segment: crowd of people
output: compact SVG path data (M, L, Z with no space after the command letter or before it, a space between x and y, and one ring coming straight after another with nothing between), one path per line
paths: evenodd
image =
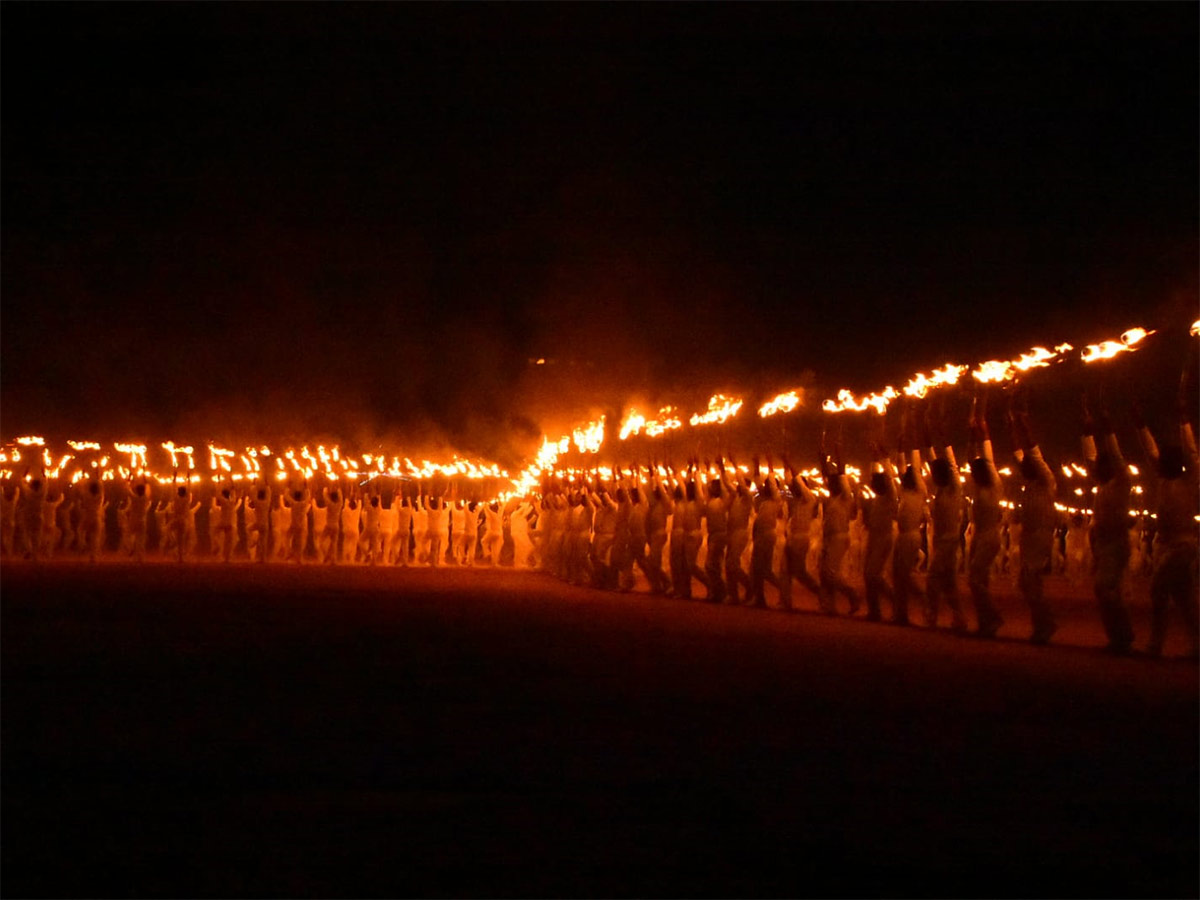
M1004 623L992 596L995 578L1012 578L1028 608L1031 642L1047 644L1058 627L1043 581L1050 572L1091 579L1111 653L1130 653L1135 640L1125 599L1130 576L1149 576L1153 619L1146 652L1161 655L1171 606L1178 611L1193 655L1200 644L1197 608L1197 511L1200 465L1193 429L1180 409L1179 436L1160 445L1137 415L1135 425L1154 500L1149 517L1132 510L1133 481L1115 430L1105 414L1094 418L1084 409L1081 450L1090 490L1090 510L1064 513L1056 476L1034 438L1028 410L1019 402L1007 412L1014 465L1007 481L998 469L986 411L973 405L966 426L966 465L959 466L940 407L927 403L904 410L898 432L869 442L870 460L857 479L847 472L839 445L821 442L816 469L801 470L785 455L780 468L755 456L747 467L726 456L682 463L654 460L575 477L546 476L537 494L490 501L465 485L334 481L219 485L201 495L187 483L162 485L140 476L123 483L90 478L61 489L42 475L4 482L0 508L0 553L38 561L64 554L174 559L406 566L485 565L540 569L575 585L622 591L640 590L686 599L788 610L803 607L802 591L821 613L855 615L993 637Z

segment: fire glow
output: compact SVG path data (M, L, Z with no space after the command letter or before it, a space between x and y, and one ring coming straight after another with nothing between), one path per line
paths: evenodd
M799 406L801 402L798 389L780 394L761 406L758 411L759 416L765 418L781 413L791 412Z
M741 398L733 398L720 394L715 394L709 400L706 412L695 414L689 420L690 425L694 427L699 425L722 424L738 414L744 402Z
M274 478L281 481L319 477L362 481L382 477L425 480L436 477L510 481L513 488L501 496L535 492L545 476L580 471L562 466L563 458L574 449L582 454L599 454L606 443L606 420L604 416L581 425L555 441L545 436L535 458L513 479L497 464L455 456L449 461L415 460L399 452L389 453L380 448L359 454L344 454L339 446L318 445L314 454L307 445L275 453L265 444L246 445L241 452L206 442L211 482L256 481L266 477L260 460L275 456ZM195 484L206 479L195 473L194 447L167 440L159 445L169 458L169 466L155 470L149 462L146 442L117 442L110 446L129 459L126 465L110 465L98 441L68 440L73 454L52 455L42 436L28 435L13 439L0 455L0 477L13 478L12 466L22 460L21 449L38 448L42 470L51 477L69 477L72 482L96 474L104 480L150 477L165 483L180 478ZM1062 342L1051 350L1038 345L1010 360L988 360L971 369L951 362L928 373L916 373L900 391L890 385L879 391L859 396L846 388L821 404L821 409L831 413L872 411L883 416L891 402L901 397L924 398L934 391L957 385L967 370L978 384L1009 382L1025 373L1066 362L1075 347ZM676 407L662 406L653 419L631 408L617 432L622 442L640 434L653 439L686 426ZM1084 364L1113 358L1137 349L1156 331L1134 326L1115 339L1089 345L1078 356ZM686 422L692 427L730 424L744 406L744 398L717 393L710 397L705 411L692 415ZM792 412L804 405L801 388L778 394L757 408L761 418ZM1191 335L1200 335L1199 320L1190 326Z
M1119 340L1107 340L1097 344L1088 345L1081 355L1083 362L1088 363L1110 359L1121 353L1133 351L1140 342L1148 336L1156 332L1136 327L1128 330L1121 335Z
M682 421L675 414L675 407L667 406L660 409L655 419L649 420L635 410L630 412L622 424L619 434L620 440L624 441L643 432L649 437L657 437L669 431L678 429L682 427Z
M877 414L883 415L891 401L900 395L890 384L881 392L858 397L845 388L839 391L836 400L825 400L822 406L823 411L834 413L849 412L860 412L873 408Z
M966 371L967 366L949 363L940 369L936 369L929 376L918 372L903 389L903 393L907 396L919 398L925 397L930 389L957 384L961 375Z
M1057 360L1061 362L1064 354L1074 349L1070 343L1058 344L1053 352L1041 346L1033 348L1016 359L1007 361L991 360L983 363L971 373L973 378L982 383L994 383L1012 380L1020 374L1035 368L1048 367L1052 361Z

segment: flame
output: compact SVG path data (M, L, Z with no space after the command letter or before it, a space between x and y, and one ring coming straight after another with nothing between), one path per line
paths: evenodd
M1189 333L1193 336L1200 336L1200 319L1192 323Z
M869 408L874 409L880 415L884 414L891 401L900 395L890 384L880 393L874 393L857 398L849 389L843 389L838 392L837 400L825 400L821 408L825 411L834 413L847 412L862 412Z
M190 446L177 446L171 441L161 443L162 448L168 451L172 460L172 468L178 468L178 454L182 453L186 455L187 459L187 466L190 470L194 468L194 462L193 457L194 449Z
M1016 369L1023 372L1033 368L1039 368L1049 366L1049 361L1055 358L1057 354L1039 346L1034 348L1027 353L1023 353L1020 357L1014 364Z
M982 383L992 383L1012 380L1020 373L1035 368L1048 367L1051 361L1057 359L1061 361L1063 354L1075 348L1067 342L1056 346L1053 352L1041 346L1036 346L1029 351L1021 354L1017 359L1008 361L990 360L981 364L971 373L973 378Z
M1090 345L1081 353L1081 359L1086 363L1112 358L1119 353L1129 351L1128 347L1121 343L1114 341L1105 341L1097 345Z
M619 434L620 440L625 440L629 437L640 434L644 430L648 437L658 437L670 430L674 430L682 427L682 422L673 414L677 411L671 406L664 406L659 411L656 419L647 420L645 416L635 410L631 410L622 423Z
M743 405L743 400L739 398L731 398L719 393L712 396L708 402L707 411L702 414L694 414L689 421L692 426L704 425L716 423L723 423L738 413Z
M318 445L315 454L307 446L276 456L276 478L286 481L293 473L307 477L370 479L385 476L408 479L442 475L449 478L508 480L514 490L495 490L499 497L535 492L546 474L587 477L589 472L558 468L563 456L574 447L584 453L598 453L605 443L605 418L583 424L556 440L545 436L535 458L515 478L495 464L455 457L448 462L424 459L416 463L406 456L388 454L380 448L368 453L347 455L337 446ZM108 457L78 461L69 469L73 455L52 456L43 437L28 435L5 445L0 457L0 477L13 478L12 465L22 460L19 448L40 447L43 467L52 478L60 474L75 481L93 472L105 480L138 476L160 479L164 470L150 464L145 444L129 442L113 444L119 453L128 454L128 465L110 466ZM899 392L890 385L878 392L858 396L845 388L821 407L832 412L873 410L878 414L885 413L891 401L901 396L924 397L932 390L957 383L969 367L949 363L929 373L916 373ZM1039 345L1011 360L991 360L979 364L971 373L976 382L1002 382L1067 359L1075 347L1062 342L1051 349ZM263 478L262 460L274 454L267 445L247 446L242 454L209 443L210 481L253 479ZM621 441L637 435L656 437L684 426L674 407L663 406L653 419L631 408L618 430ZM1155 331L1136 326L1123 332L1119 338L1089 345L1079 356L1086 363L1136 350ZM742 399L717 393L708 402L707 409L687 420L693 426L727 423L741 411ZM804 404L800 388L777 395L757 409L761 418L793 411ZM193 448L165 440L160 446L169 456L171 469L180 468L180 452L187 456L189 470L194 468ZM75 453L102 450L98 442L73 440L66 442ZM1083 474L1084 469L1074 463L1064 475ZM1192 324L1190 334L1200 336L1200 320ZM201 484L206 478L193 474L188 481Z
M649 437L657 437L668 431L678 429L682 427L682 421L671 414L675 412L674 407L665 407L658 415L666 417L650 421L646 423L646 432Z
M130 469L141 469L147 467L147 460L146 455L147 449L144 444L127 443L114 443L114 447L118 452L130 454Z
M780 394L761 406L758 411L759 416L765 418L781 413L787 413L792 411L801 404L799 389L795 389L788 392Z
M929 376L922 373L917 373L902 390L905 395L919 398L925 397L930 389L936 388L944 385L955 385L962 374L967 370L967 366L948 363L943 368L934 370Z
M219 447L209 442L207 446L209 453L210 470L216 470L220 468L228 473L232 471L227 459L235 456L234 451Z
M1134 327L1121 334L1121 341L1127 346L1132 346L1138 343L1146 337L1154 333L1154 330L1149 331L1140 327Z
M572 440L580 452L597 453L604 442L605 430L605 419L603 415L598 421L589 423L573 431Z
M621 425L619 433L619 439L623 441L632 435L638 435L646 422L645 417L636 411L631 411Z
M1112 358L1123 352L1130 352L1146 337L1157 332L1139 327L1135 327L1127 330L1121 335L1119 340L1107 340L1097 344L1088 345L1081 355L1083 362L1088 363Z

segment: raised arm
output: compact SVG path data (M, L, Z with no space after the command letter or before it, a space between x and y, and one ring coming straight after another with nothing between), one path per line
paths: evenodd
M909 416L906 408L902 415L902 448L907 458L907 462L913 475L915 490L922 495L928 493L922 470L923 465L919 449L915 425Z
M993 485L997 486L1001 484L1000 476L995 464L994 451L986 415L986 396L977 416L974 400L973 402L970 422L971 438L977 444L979 457L983 459L991 477Z
M717 460L718 476L715 480L718 486L719 497L724 500L729 498L732 491L732 487L729 481L723 457L718 455Z
M1140 405L1135 402L1131 410L1140 443L1144 453L1151 464L1150 468L1156 472L1159 459L1159 450L1156 442L1145 421Z
M772 460L768 454L766 474L764 478L765 489L769 498L773 500L777 500L781 499L781 494L778 479L775 475L773 469Z
M1189 388L1189 383L1195 371L1197 354L1194 350L1191 356L1192 362L1186 365L1181 376L1179 387L1176 398L1177 409L1180 420L1180 439L1187 466L1194 475L1200 471L1200 454L1197 449L1197 443L1193 427L1189 419L1192 409L1188 402Z
M815 496L804 479L792 463L789 457L785 454L784 463L788 472L790 480L790 486L793 494L800 497L807 503L815 502Z

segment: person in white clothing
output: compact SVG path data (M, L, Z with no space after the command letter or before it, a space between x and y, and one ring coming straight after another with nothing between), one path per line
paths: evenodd
M1108 638L1107 651L1121 655L1128 654L1133 646L1134 635L1129 615L1124 603L1123 590L1131 554L1128 526L1132 476L1107 416L1102 414L1099 424L1092 417L1084 402L1082 447L1085 464L1094 490L1093 499L1094 513L1090 533L1094 562L1093 587L1102 622Z
M341 553L343 562L354 562L360 542L360 533L362 517L362 502L355 488L349 487L346 491L341 511Z
M413 501L412 529L413 533L413 563L419 565L429 563L429 512L426 499L421 492L420 484L418 486L418 492Z
M410 561L410 551L414 514L408 497L398 493L393 499L396 518L396 526L390 555L395 565L409 566Z
M493 566L498 565L504 537L503 532L503 522L500 504L494 501L483 506L484 534L482 540L482 546L484 558L488 564Z
M337 483L325 485L322 490L322 498L324 502L324 527L317 532L317 519L314 508L314 529L318 558L328 565L335 565L338 559L338 541L345 498Z
M237 512L243 505L245 501L231 485L226 485L218 491L216 496L217 516L216 534L220 542L221 553L224 562L229 563L238 539L237 528Z
M104 526L105 494L103 481L94 473L81 488L79 499L79 538L82 548L88 555L90 562L96 562L98 553L104 542Z
M311 495L306 482L303 486L294 488L284 494L282 499L283 505L289 513L287 531L287 560L294 561L299 565L303 564L308 535L308 514L311 503Z
M1047 644L1058 628L1044 593L1044 572L1050 564L1055 531L1058 519L1055 503L1057 485L1053 472L1043 458L1039 447L1034 441L1027 411L1023 409L1013 413L1011 421L1014 443L1017 448L1014 453L1024 484L1021 508L1020 567L1019 589L1030 608L1032 623L1031 644Z
M1151 634L1147 649L1149 656L1161 656L1166 637L1168 610L1173 603L1183 618L1190 656L1194 658L1200 653L1200 643L1197 583L1198 541L1196 521L1198 494L1200 490L1200 457L1193 429L1186 417L1185 381L1180 391L1179 424L1180 445L1166 445L1161 450L1141 417L1140 411L1136 411L1139 436L1155 482L1157 526L1153 548L1153 571L1151 583L1152 617Z
M1004 489L999 473L995 465L992 445L986 419L986 404L978 416L973 403L969 425L972 443L978 452L970 461L971 506L970 511L972 533L969 547L968 580L977 618L979 637L993 638L1004 622L991 597L990 580L996 558L1001 548Z
M429 566L438 567L443 563L449 529L449 511L445 497L435 496L429 499L428 514L428 542Z

